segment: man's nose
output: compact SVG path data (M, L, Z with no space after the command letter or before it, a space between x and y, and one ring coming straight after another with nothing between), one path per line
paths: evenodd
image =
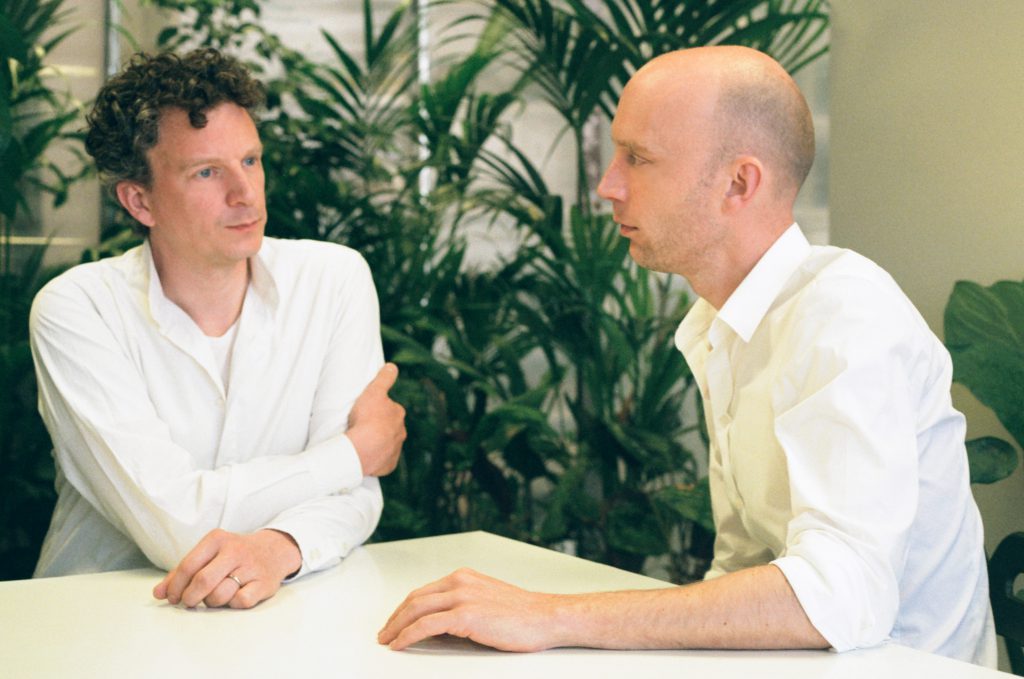
M606 169L604 174L597 188L597 195L603 199L611 201L620 202L625 199L625 186L623 180L622 174L619 170L617 160L613 158Z
M250 205L256 202L258 194L258 185L261 181L252 171L248 171L244 168L238 168L231 174L228 198L229 205Z

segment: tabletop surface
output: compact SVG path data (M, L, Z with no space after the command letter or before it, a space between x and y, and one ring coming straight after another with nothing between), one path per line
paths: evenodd
M15 679L23 677L442 677L456 679L463 677L607 677L755 677L876 679L918 677L967 679L1008 675L894 645L842 654L825 651L613 651L582 649L559 649L533 654L504 653L451 637L431 639L399 653L376 644L376 632L409 591L465 565L536 591L565 592L666 587L667 583L482 532L475 532L368 545L356 550L337 567L284 586L275 597L248 611L176 607L153 599L150 592L163 573L149 569L0 583L0 676Z

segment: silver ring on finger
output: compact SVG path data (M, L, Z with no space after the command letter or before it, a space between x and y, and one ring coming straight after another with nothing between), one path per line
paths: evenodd
M239 588L243 588L243 584L241 581L237 576L233 574L229 574L227 577L235 582Z

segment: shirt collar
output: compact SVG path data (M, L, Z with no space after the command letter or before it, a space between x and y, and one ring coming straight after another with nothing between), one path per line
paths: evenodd
M730 327L744 342L748 342L786 283L810 252L810 245L797 224L793 223L764 254L727 300L716 317Z
M271 267L271 262L267 259L271 257L272 247L272 240L265 237L260 250L256 255L250 258L250 284L252 289L271 313L275 312L279 303L279 289Z
M675 344L688 360L705 336L714 344L718 336L712 336L712 324L716 321L723 323L733 330L744 342L748 342L789 278L810 252L810 245L797 224L793 223L764 254L718 312L703 298L697 300L676 331Z
M142 266L144 271L148 272L148 280L146 284L148 301L151 316L158 326L166 329L178 324L188 318L184 311L165 296L152 254L150 242L147 238L142 245ZM249 259L250 269L250 282L246 297L246 305L254 297L258 300L260 316L273 316L276 311L279 301L278 287L271 269L266 259L269 255L268 239L264 238L260 251Z

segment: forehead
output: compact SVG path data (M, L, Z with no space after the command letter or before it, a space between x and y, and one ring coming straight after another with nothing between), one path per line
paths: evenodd
M612 125L612 137L615 144L646 148L654 152L668 153L710 141L714 131L713 124L716 91L699 82L665 70L658 70L651 72L641 72L628 82L622 93Z
M157 143L150 149L149 154L184 159L196 155L229 155L235 152L248 152L254 147L259 145L259 136L255 124L245 109L233 103L222 103L206 111L206 125L201 128L193 127L185 110L178 108L170 108L160 113Z

